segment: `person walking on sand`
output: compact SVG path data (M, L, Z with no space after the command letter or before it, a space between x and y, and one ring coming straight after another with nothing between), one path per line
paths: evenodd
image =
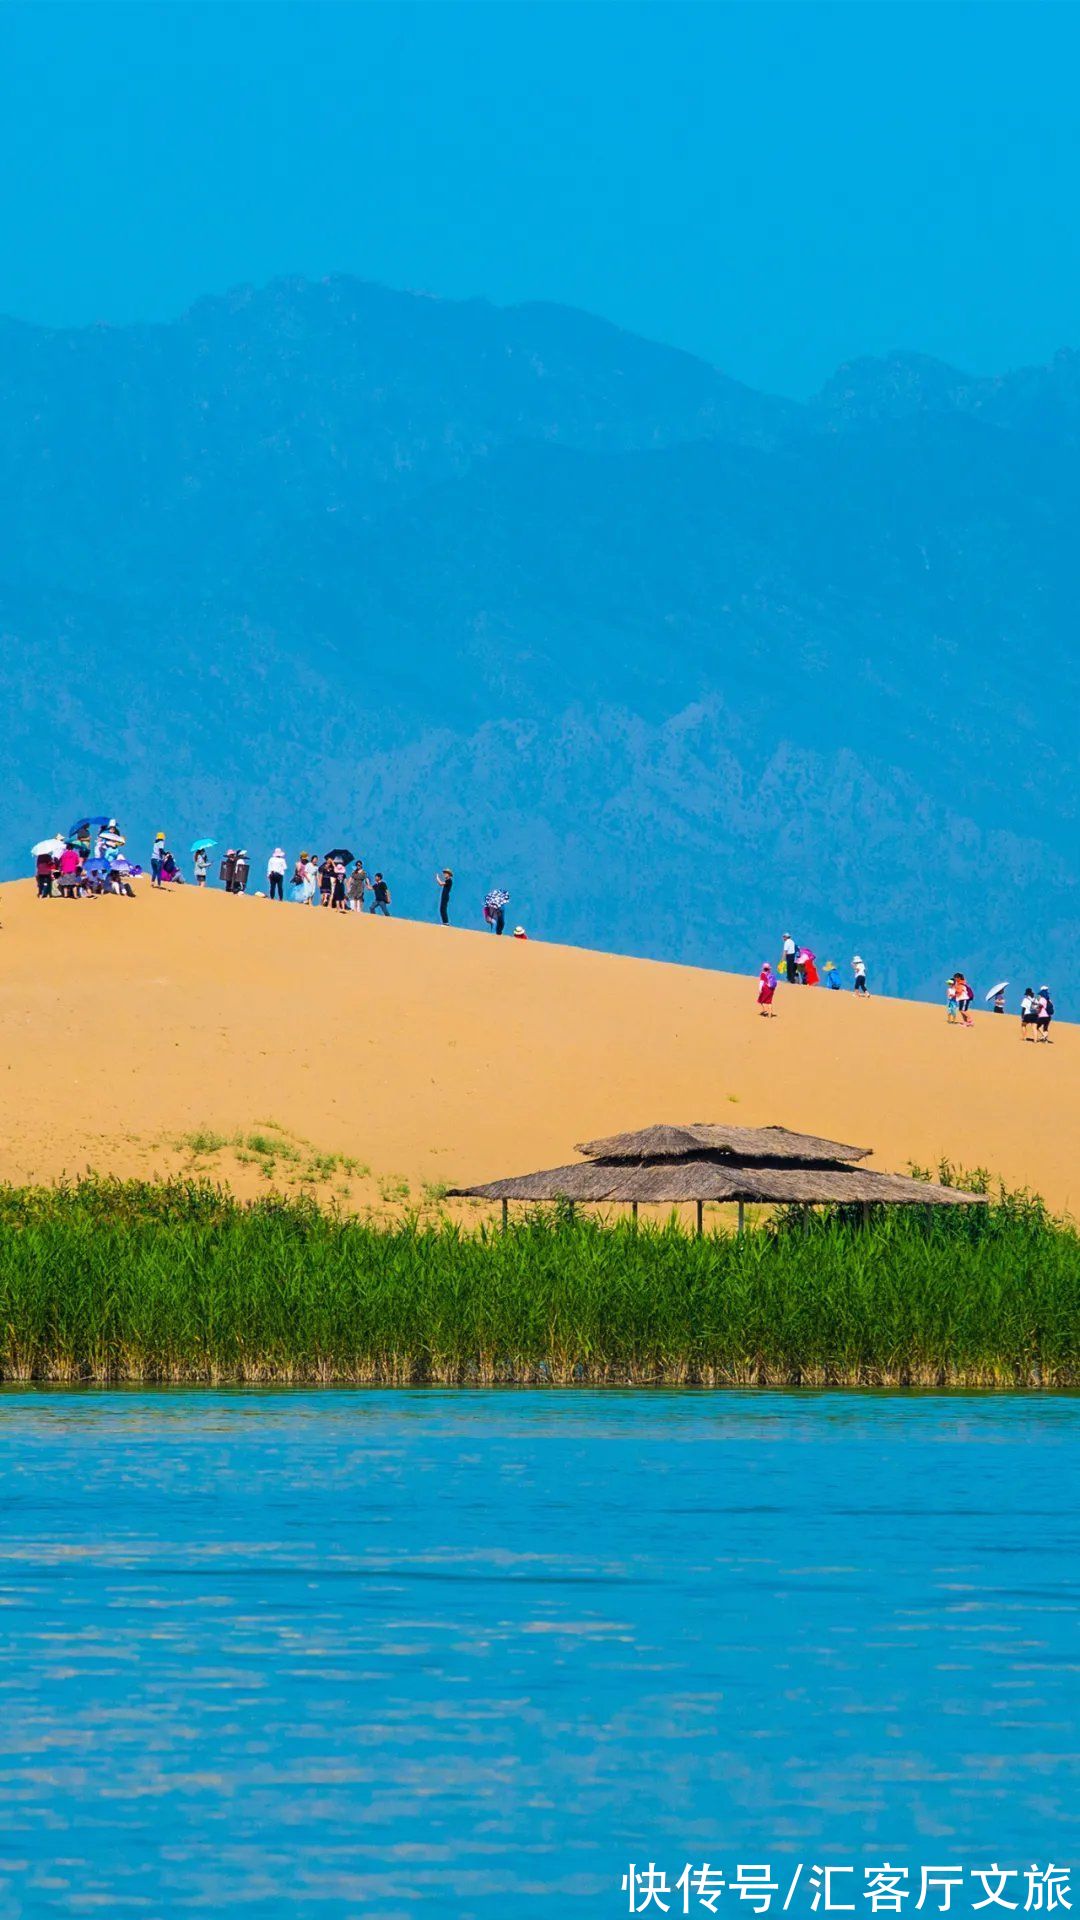
M332 889L331 905L333 909L342 912L348 912L348 904L346 884L346 869L342 860L338 859L333 862Z
M369 884L368 879L362 858L358 858L348 878L347 885L348 904L351 911L362 913L364 909L365 894Z
M287 867L286 855L280 846L275 848L268 862L267 869L268 893L269 899L284 902L284 880Z
M852 960L852 966L854 978L853 985L856 996L868 997L866 966L861 956L855 955Z
M156 834L151 854L151 885L159 888L162 884L161 877L163 856L166 850L164 832L160 831Z
M381 872L377 871L374 875L371 889L372 893L372 902L369 910L372 915L378 913L390 918L391 897L389 888Z
M439 910L441 923L449 926L449 905L453 884L453 874L451 869L444 867L436 872L435 879L436 884L440 889Z
M48 852L35 855L35 874L37 889L37 898L42 899L51 898L53 891L53 877L56 870L55 854Z
M1037 999L1034 989L1028 986L1025 990L1020 1003L1020 1018L1021 1038L1026 1041L1034 1041L1037 1022Z
M1041 1043L1049 1043L1049 1032L1055 1009L1048 987L1044 985L1040 988L1036 1004L1037 1040Z
M956 973L955 980L956 1002L962 1024L966 1027L972 1027L974 1023L971 1017L971 1006L974 999L974 989L962 973Z
M793 936L789 933L785 933L783 937L782 948L783 961L786 978L789 984L796 984L798 979L797 968L797 944Z
M237 851L235 860L233 890L238 893L245 893L250 870L250 863L246 850L242 849Z
M198 888L207 886L208 870L208 854L206 848L201 848L195 851L193 864L195 884Z
M236 850L228 849L220 862L219 875L226 893L234 892L237 855Z
M947 999L947 1015L949 1024L956 1024L958 1011L957 977L953 975L946 983Z
M332 902L334 878L333 871L333 862L325 856L323 861L318 868L318 879L321 904L323 908L329 908Z
M776 1017L773 1001L778 979L767 961L761 968L758 979L757 1006L762 1017Z

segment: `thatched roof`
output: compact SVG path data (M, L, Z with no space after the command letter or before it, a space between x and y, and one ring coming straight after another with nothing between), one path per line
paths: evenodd
M871 1151L774 1126L758 1129L696 1123L682 1126L662 1125L583 1144L578 1150L590 1158L564 1166L452 1191L455 1196L491 1201L566 1201L670 1204L702 1202L745 1202L769 1205L846 1203L936 1206L968 1205L984 1197L850 1164L865 1159Z
M734 1156L739 1162L787 1162L842 1165L866 1159L872 1150L771 1126L755 1129L706 1123L695 1123L687 1125L658 1125L580 1144L577 1151L592 1158L622 1161L665 1160L712 1155Z
M985 1198L903 1176L834 1166L782 1167L726 1163L714 1157L695 1157L644 1164L595 1159L452 1191L453 1196L485 1200L674 1203L704 1201L774 1204L877 1203L940 1206L969 1205Z

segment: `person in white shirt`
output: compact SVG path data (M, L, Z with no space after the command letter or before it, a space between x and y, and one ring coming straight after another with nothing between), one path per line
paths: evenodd
M1020 1015L1021 1037L1026 1040L1034 1040L1037 1023L1037 998L1033 989L1029 986L1025 990L1020 1003Z
M283 901L284 876L287 868L286 856L282 848L276 846L268 862L267 871L269 899Z

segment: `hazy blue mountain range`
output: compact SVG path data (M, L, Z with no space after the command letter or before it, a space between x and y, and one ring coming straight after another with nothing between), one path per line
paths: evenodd
M202 302L174 325L60 332L0 321L0 620L5 700L3 874L26 871L29 843L82 811L115 810L143 854L159 825L179 849L204 830L253 853L346 841L389 875L400 912L431 913L436 865L455 867L457 918L475 923L485 887L502 883L533 935L755 970L787 928L844 967L859 950L882 986L931 995L957 964L982 984L1052 980L1063 1013L1080 886L1080 643L1076 640L1080 357L1062 353L1050 367L979 380L913 354L851 363L807 406L754 393L698 361L571 310L443 302L340 279L316 285L293 280Z

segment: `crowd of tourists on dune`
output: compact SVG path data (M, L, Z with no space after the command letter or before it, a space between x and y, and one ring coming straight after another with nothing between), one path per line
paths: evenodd
M291 862L282 846L275 846L267 861L264 884L251 888L259 897L337 912L392 917L392 891L384 872L369 871L363 858L344 845L331 848L320 857L304 850ZM131 881L145 870L128 858L125 838L114 817L82 816L65 835L57 833L32 848L39 897L73 900L108 893L135 896ZM826 959L819 968L815 951L784 932L776 966L766 960L757 977L757 1005L762 1018L776 1018L776 991L780 984L842 991L841 971L834 960ZM216 881L230 894L246 894L252 882L252 863L245 847L229 847L213 862L218 842L208 835L190 843L191 876L194 886L205 889ZM1056 1008L1046 984L1036 990L1027 986L1020 1002L1020 1029L1023 1039L1047 1044ZM154 836L149 861L150 882L155 890L187 884L187 879L162 830ZM971 1029L976 992L964 973L956 970L945 983L948 1024ZM510 894L504 887L492 887L482 899L483 926L500 937L504 933ZM439 921L449 927L454 878L452 868L442 865L434 874ZM870 999L866 962L856 953L850 961L853 994L864 1002ZM994 1014L1005 1015L1008 980L1001 980L985 994L984 1001ZM527 940L524 926L513 928L513 939Z
M843 989L839 970L834 960L827 959L819 972L815 953L785 932L777 967L764 961L757 979L757 1005L762 1018L776 1018L775 996L779 985L822 986L834 992ZM1048 985L1043 985L1037 990L1028 986L1020 1001L1020 1029L1023 1040L1048 1043L1055 1009ZM975 989L962 971L953 972L946 983L947 1024L970 1028L974 1026L972 1011L976 998ZM852 990L857 998L868 1001L870 994L865 960L858 953L851 958ZM1006 1015L1008 980L1000 980L985 995L983 999L994 1015Z
M75 900L106 893L135 894L130 881L147 871L128 857L126 839L115 818L101 815L81 817L65 834L54 834L31 848L39 897ZM382 870L368 871L363 859L344 846L329 849L321 858L304 850L292 863L279 845L268 858L264 885L251 888L260 898L347 913L392 916L392 894ZM154 836L149 861L149 878L155 890L187 884L187 879L162 830ZM252 881L252 864L246 848L227 848L216 863L216 879L228 894L246 894ZM217 842L205 836L190 843L191 880L198 889L213 885L212 858ZM494 935L504 935L510 892L495 886L483 897L482 922ZM446 865L435 872L439 921L449 927L454 874ZM528 939L524 926L516 925L512 937L520 942Z

